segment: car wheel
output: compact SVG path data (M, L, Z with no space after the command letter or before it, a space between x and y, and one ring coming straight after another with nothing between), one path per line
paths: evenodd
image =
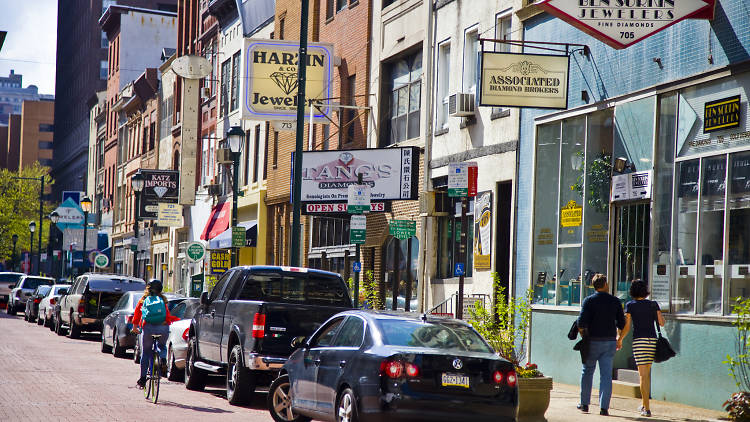
M27 313L28 312L24 312L24 321L29 322L29 317Z
M111 353L112 349L112 347L106 344L104 330L102 330L101 341L101 352L104 353Z
M194 366L197 358L196 349L195 338L190 338L188 344L185 369L185 385L188 390L199 391L204 390L207 375L205 371Z
M74 320L72 316L72 311L71 313L71 317L70 317L68 333L69 338L74 339L76 339L80 337L81 330L80 329L74 322Z
M119 339L118 334L114 329L113 331L113 342L112 353L114 357L120 358L124 358L126 355L126 351L119 343Z
M171 343L167 350L167 379L170 381L182 381L182 377L184 376L184 372L179 370L176 366L174 354L172 350Z
M49 318L48 319L49 321L48 326L50 330L54 332L55 330L55 319L54 314Z
M357 409L357 402L354 393L350 388L346 388L340 393L336 406L336 422L357 422L359 421Z
M62 326L62 324L60 316L58 315L55 319L55 332L58 336L62 336L65 334L65 330Z
M36 319L37 325L41 326L44 325L45 321L41 318L41 312L37 317Z
M267 407L274 421L279 422L309 422L311 418L294 413L292 407L290 383L288 375L280 375L271 385L267 397Z
M255 389L255 382L253 374L248 370L244 366L242 358L242 349L240 345L235 345L232 349L228 360L226 380L226 390L227 398L230 404L235 405L245 404L249 402Z
M14 315L14 313L12 309L12 305L9 300L9 302L6 305L6 313L9 315Z

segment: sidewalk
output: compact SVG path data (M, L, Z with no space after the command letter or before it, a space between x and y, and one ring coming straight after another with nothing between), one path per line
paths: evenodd
M558 383L554 383L549 407L545 415L548 422L574 422L582 421L589 422L614 422L619 420L638 421L714 421L727 420L725 413L718 411L688 406L670 402L651 400L650 405L652 418L641 417L637 409L641 404L641 399L628 398L613 396L610 404L609 417L599 416L598 391L594 390L592 394L592 401L589 414L584 414L577 410L576 406L579 401L579 387Z

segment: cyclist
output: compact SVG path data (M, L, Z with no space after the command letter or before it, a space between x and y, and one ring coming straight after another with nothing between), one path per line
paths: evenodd
M157 279L152 279L148 283L143 296L139 301L135 309L133 319L133 333L137 335L142 332L144 333L140 337L141 345L140 349L142 353L140 364L140 377L137 381L138 388L145 388L146 376L149 365L152 360L153 335L161 335L158 339L160 347L160 361L163 369L166 365L166 343L169 333L169 324L180 319L170 315L166 297L162 294L163 286L161 281Z

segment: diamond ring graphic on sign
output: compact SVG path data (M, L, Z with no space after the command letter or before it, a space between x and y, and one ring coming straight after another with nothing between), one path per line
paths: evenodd
M339 159L343 164L348 165L354 158L353 154L352 154L348 152L344 152L339 155Z
M168 188L163 186L158 186L153 188L154 191L160 198L164 196L164 194L166 194L168 190Z
M275 72L270 75L270 77L288 96L297 89L298 82L297 79L297 72Z

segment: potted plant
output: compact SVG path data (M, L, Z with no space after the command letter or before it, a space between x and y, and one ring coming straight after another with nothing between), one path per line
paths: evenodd
M727 360L723 362L729 366L729 372L735 383L740 391L733 394L723 405L728 414L729 419L736 421L750 421L750 299L745 299L737 298L732 311L737 315L737 319L732 323L737 327L736 346L736 356L727 355Z
M533 291L529 289L523 297L512 297L508 299L500 282L498 274L493 272L492 274L495 293L494 304L486 304L477 301L469 310L470 317L469 322L488 342L498 355L512 363L516 370L518 382L519 400L517 418L519 422L542 420L549 404L552 387L552 378L544 376L535 364L528 362L522 367L521 363L526 359L526 342L531 314L531 303Z

